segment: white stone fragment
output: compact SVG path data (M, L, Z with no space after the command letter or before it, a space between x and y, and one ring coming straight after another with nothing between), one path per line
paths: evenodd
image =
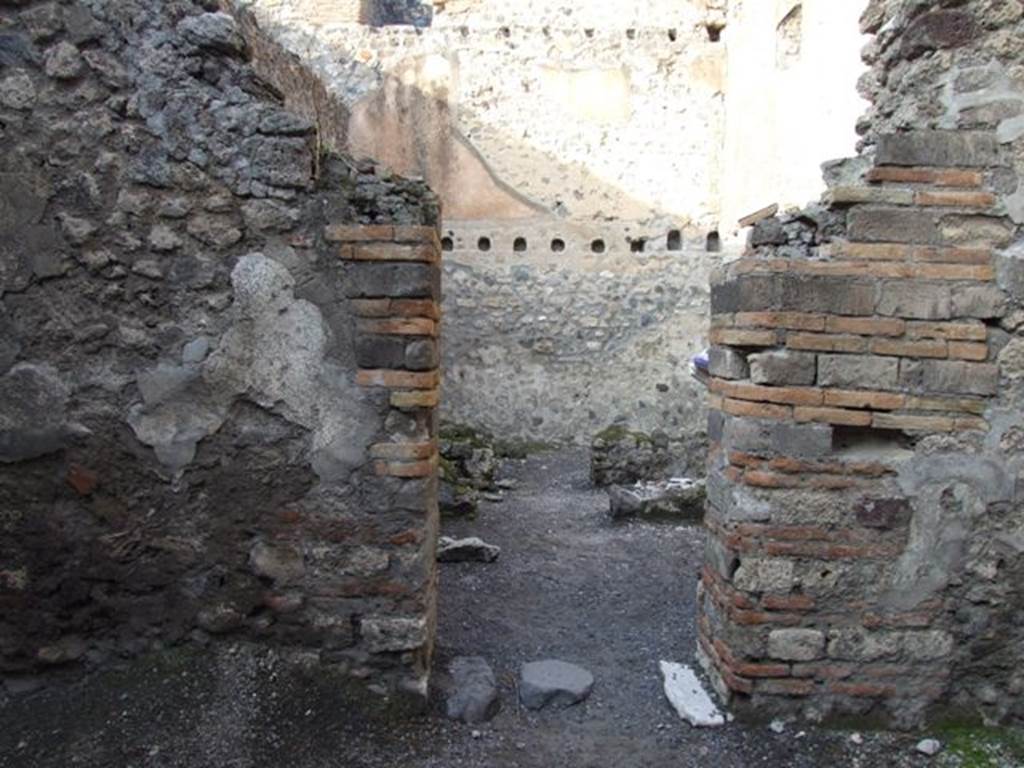
M693 670L688 666L672 662L661 661L660 665L664 683L664 691L670 702L681 718L687 720L693 727L712 727L724 725L725 719L703 687Z
M937 739L924 739L917 743L915 748L917 752L930 757L935 755L942 749L942 745Z

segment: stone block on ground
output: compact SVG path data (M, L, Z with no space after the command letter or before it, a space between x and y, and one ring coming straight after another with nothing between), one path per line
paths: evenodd
M591 693L594 683L594 676L585 669L573 664L557 660L544 660L525 664L521 667L519 686L519 695L524 706L532 710L538 710L548 706L563 708L576 704L586 699Z
M695 727L712 727L724 725L726 719L718 709L694 672L689 666L661 660L660 666L663 679L665 695L680 717Z
M488 563L496 561L500 554L501 550L498 546L489 544L476 537L460 539L455 539L448 537L440 537L438 544L437 561L442 562L484 562Z
M674 478L667 481L639 483L627 487L615 485L608 488L610 514L614 520L635 517L651 517L679 519L699 522L703 517L706 494L706 483L702 480L693 480L685 478Z
M458 657L453 659L449 667L451 678L451 690L446 702L446 712L448 717L471 724L484 722L494 717L500 709L500 703L495 675L489 664L481 657Z

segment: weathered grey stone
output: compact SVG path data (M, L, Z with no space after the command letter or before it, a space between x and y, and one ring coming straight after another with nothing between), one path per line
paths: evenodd
M64 447L71 433L65 421L68 392L67 386L54 368L23 363L13 366L0 380L0 463L12 463L50 454Z
M388 553L376 547L368 546L361 546L346 550L343 557L337 560L329 554L326 562L328 569L336 569L338 573L363 578L369 578L380 574L387 570L390 564L390 557ZM316 555L323 551L314 550L314 560L316 560ZM406 564L407 568L414 561L410 560Z
M73 245L80 246L86 243L99 229L97 225L92 221L85 218L73 216L69 214L58 214L58 220L60 223L61 229L66 239Z
M733 579L734 585L739 589L747 592L762 593L785 594L789 593L795 584L795 565L793 560L781 558L752 558L748 557L742 559Z
M828 656L834 659L860 661L873 661L896 656L900 649L900 638L898 633L883 631L876 632L860 628L830 630L828 634Z
M245 140L242 146L247 155L253 158L252 164L249 170L252 179L274 186L299 189L307 187L311 183L313 175L313 151L310 141L304 138L257 136Z
M213 634L225 634L239 629L244 622L244 617L240 611L233 606L225 604L218 604L201 609L196 618L197 624L204 630Z
M772 245L783 244L787 242L787 237L781 220L775 217L759 221L752 229L749 239L750 244L755 247L765 245Z
M16 34L0 34L0 66L7 67L18 67L34 65L38 63L39 57L38 51L28 41L24 36Z
M882 284L879 289L878 314L913 319L927 319L932 320L947 319L953 316L953 298L950 288L944 285L922 283L918 281L890 281Z
M735 553L728 549L715 536L707 536L705 542L704 562L710 565L724 579L731 580L736 568L738 561Z
M482 657L458 657L452 660L449 669L452 680L452 689L446 701L446 712L448 717L470 724L485 722L493 718L500 710L500 700L495 676L490 666Z
M397 652L422 648L428 641L427 620L423 617L414 617L408 618L385 616L364 617L360 624L362 635L370 652Z
M776 278L779 283L779 308L788 311L815 312L859 316L874 314L876 301L876 288L875 283L846 278L807 277L784 275Z
M36 89L30 77L24 71L15 71L0 79L0 106L17 110L27 110L33 107L37 98Z
M944 393L980 395L993 395L997 393L999 381L999 369L997 365L956 361L903 359L900 363L900 384L913 391L923 394L940 394Z
M991 284L958 286L952 293L951 306L951 313L953 317L959 317L983 319L990 319L1002 317L1007 311L1007 295L997 286Z
M73 662L83 657L88 647L82 637L75 635L62 637L58 642L41 647L37 653L37 659L45 665L58 665Z
M293 230L299 223L301 219L301 212L281 202L271 200L253 200L242 206L242 214L246 227L251 230L263 232L287 232Z
M6 373L14 364L22 349L21 343L17 336L15 327L0 309L0 376Z
M733 380L739 380L746 379L749 374L747 359L737 351L729 347L712 346L708 351L708 359L709 363L708 370L711 376Z
M164 225L157 225L151 230L149 238L149 244L152 249L158 252L170 252L180 248L183 242L181 237L172 229Z
M404 367L410 370L419 371L425 371L432 370L438 367L440 363L440 356L437 342L432 339L418 339L407 344L404 351Z
M63 10L66 31L69 40L77 45L93 42L100 38L105 30L104 27L84 4L68 4Z
M220 248L225 248L239 242L244 235L231 218L203 213L191 218L187 226L188 233L204 244Z
M200 336L185 345L182 352L182 362L187 365L200 363L205 359L210 349L210 344L209 339L204 336Z
M8 235L39 223L47 206L49 195L44 181L37 176L26 174L0 174L0 233Z
M976 167L998 165L999 149L995 135L989 132L919 130L906 133L881 135L878 141L876 162L881 165L959 167L965 166Z
M439 485L438 505L442 516L448 518L476 518L479 506L479 496L476 490L462 485L457 486L450 482L442 481Z
M448 537L441 537L438 542L437 558L438 562L483 562L488 563L496 561L500 555L501 551L500 547L486 543L482 539L475 537L456 539Z
M39 42L49 40L59 33L64 27L63 18L60 7L55 3L47 3L25 11L21 17L34 41Z
M733 450L761 454L765 453L804 458L814 458L824 456L831 452L833 429L827 424L799 424L771 421L758 421L750 419L738 419L730 417L725 419L722 439L723 445Z
M371 263L352 264L347 271L348 281L345 289L349 298L372 298L383 297L406 298L438 298L440 291L440 279L436 270L425 264L403 263L397 264Z
M841 355L823 354L818 357L818 382L820 386L862 389L896 389L899 385L899 358L864 355Z
M160 263L154 260L147 259L143 259L136 262L132 265L132 273L156 280L164 279L164 270Z
M48 76L61 80L73 80L80 76L84 69L84 61L78 48L73 44L62 41L45 52L44 68Z
M527 663L520 668L519 694L523 705L529 709L538 710L548 706L563 708L576 704L586 699L591 693L594 683L594 676L584 668L560 660L547 660Z
M879 208L857 207L850 212L848 218L848 230L850 239L863 242L890 242L936 244L941 241L941 234L934 215L930 212L911 208Z
M266 135L301 136L313 133L315 129L312 123L305 118L287 111L282 110L273 112L263 117L259 124L259 132Z
M676 518L699 522L703 517L706 496L705 481L675 478L666 481L641 483L627 487L613 485L608 488L610 514L613 519L620 519L634 517Z
M945 244L963 247L982 248L994 247L999 248L1008 245L1015 231L1013 224L1002 217L979 215L954 214L945 216L941 219L941 233Z
M939 753L942 749L942 743L935 739L924 739L915 744L915 751L926 756L931 757Z
M224 13L206 13L183 19L178 26L178 30L191 44L214 52L243 57L246 51L246 43L233 17Z
M974 17L968 10L954 9L941 9L921 14L910 23L905 31L900 44L902 54L908 58L914 58L929 51L961 47L975 39L979 32L979 27ZM949 150L949 146L943 146L933 149Z
M909 661L934 661L946 658L953 652L955 645L953 636L950 632L942 630L905 631L901 637L901 645Z
M360 367L371 369L400 369L405 367L406 351L406 342L400 337L369 334L359 334L355 342L356 360Z
M754 383L772 385L814 385L817 373L817 362L814 354L789 350L775 350L749 355L750 377Z
M252 547L249 554L249 566L256 575L273 581L279 585L293 584L302 578L305 573L305 565L302 553L292 546L278 544L270 545L259 540Z
M811 661L819 658L824 654L825 646L825 636L822 631L810 629L788 628L770 631L768 640L769 654L772 658L790 661Z

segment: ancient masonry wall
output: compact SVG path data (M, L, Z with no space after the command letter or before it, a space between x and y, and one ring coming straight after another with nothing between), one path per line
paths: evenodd
M864 29L878 36L865 53L874 70L862 83L874 106L862 124L863 154L836 171L826 208L757 224L747 253L713 280L708 530L710 535L700 590L700 653L718 688L737 705L820 718L842 714L875 715L904 726L948 714L1004 719L1024 716L1021 612L1024 607L1024 497L1021 484L1024 387L1020 182L1024 153L1023 9L1018 2L872 3L864 17Z
M861 41L855 22L861 2L843 2L841 14L832 0L731 3L719 0L576 0L572 2L473 0L421 3L420 26L381 24L383 3L316 0L251 0L246 5L272 37L307 62L351 113L343 136L328 136L333 145L376 158L401 173L422 175L445 203L447 337L445 419L537 441L571 440L584 443L616 419L638 430L667 429L676 437L701 432L705 414L684 362L706 346L707 278L710 265L736 242L737 218L770 203L803 204L818 191L820 162L853 151L855 117L864 109L855 91ZM816 119L811 122L796 112L808 92L815 92Z
M702 431L705 414L685 361L705 346L708 273L717 254L706 253L706 235L715 228L715 184L720 106L716 99L724 47L709 41L696 9L663 13L645 20L595 15L588 30L573 16L530 17L519 5L500 20L483 8L447 8L429 29L366 26L304 15L301 8L262 2L252 7L272 35L320 66L322 77L353 112L345 142L352 152L382 158L400 170L425 175L445 201L446 396L442 408L445 421L471 425L532 443L569 440L582 443L617 419L647 432L661 427L679 435ZM670 105L675 119L665 122L665 108Z
M44 671L70 674L178 643L226 640L258 642L317 674L375 691L374 701L423 703L432 644L435 591L437 342L439 280L438 203L423 185L380 174L370 165L319 152L317 131L339 115L337 105L309 120L285 109L278 83L310 81L311 75L267 40L247 37L231 17L187 0L52 3L0 2L0 471L0 676L17 690Z
M463 229L444 258L445 326L445 400L441 412L447 421L486 428L497 434L529 442L584 441L616 422L649 433L659 429L698 443L706 419L700 385L690 377L688 358L702 351L707 326L708 282L720 255L706 253L702 244L685 243L670 251L664 242L649 244L643 253L631 252L628 247L601 243L600 253L588 234L554 226L519 230L516 236L495 236L491 228ZM479 251L479 239L487 237L488 251ZM551 243L562 244L564 251L552 252Z

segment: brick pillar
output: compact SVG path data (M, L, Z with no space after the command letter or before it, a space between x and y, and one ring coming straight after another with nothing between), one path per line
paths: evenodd
M866 174L864 185L832 189L826 198L840 236L826 236L814 226L769 219L756 226L746 255L723 270L712 289L708 543L699 589L699 653L717 688L740 709L752 703L764 712L800 712L813 717L887 710L887 716L911 721L944 696L951 681L956 626L952 601L928 555L928 522L942 505L957 503L938 494L945 477L958 474L954 460L943 474L921 459L927 446L990 429L985 415L999 384L998 335L985 324L1002 313L1005 297L994 283L993 249L1005 245L1012 230L995 206L991 171L1001 163L991 134L925 131L881 139L877 166Z
M361 387L382 392L386 414L377 439L368 447L370 504L381 519L391 517L404 522L388 537L391 545L416 548L402 559L410 575L406 582L368 589L364 595L374 597L376 609L360 618L360 635L371 665L397 664L401 670L396 687L425 701L436 625L436 545L438 533L437 472L439 462L436 410L440 395L440 240L431 226L330 226L326 234L328 241L339 245L341 258L346 264L346 289L356 322L356 380Z

